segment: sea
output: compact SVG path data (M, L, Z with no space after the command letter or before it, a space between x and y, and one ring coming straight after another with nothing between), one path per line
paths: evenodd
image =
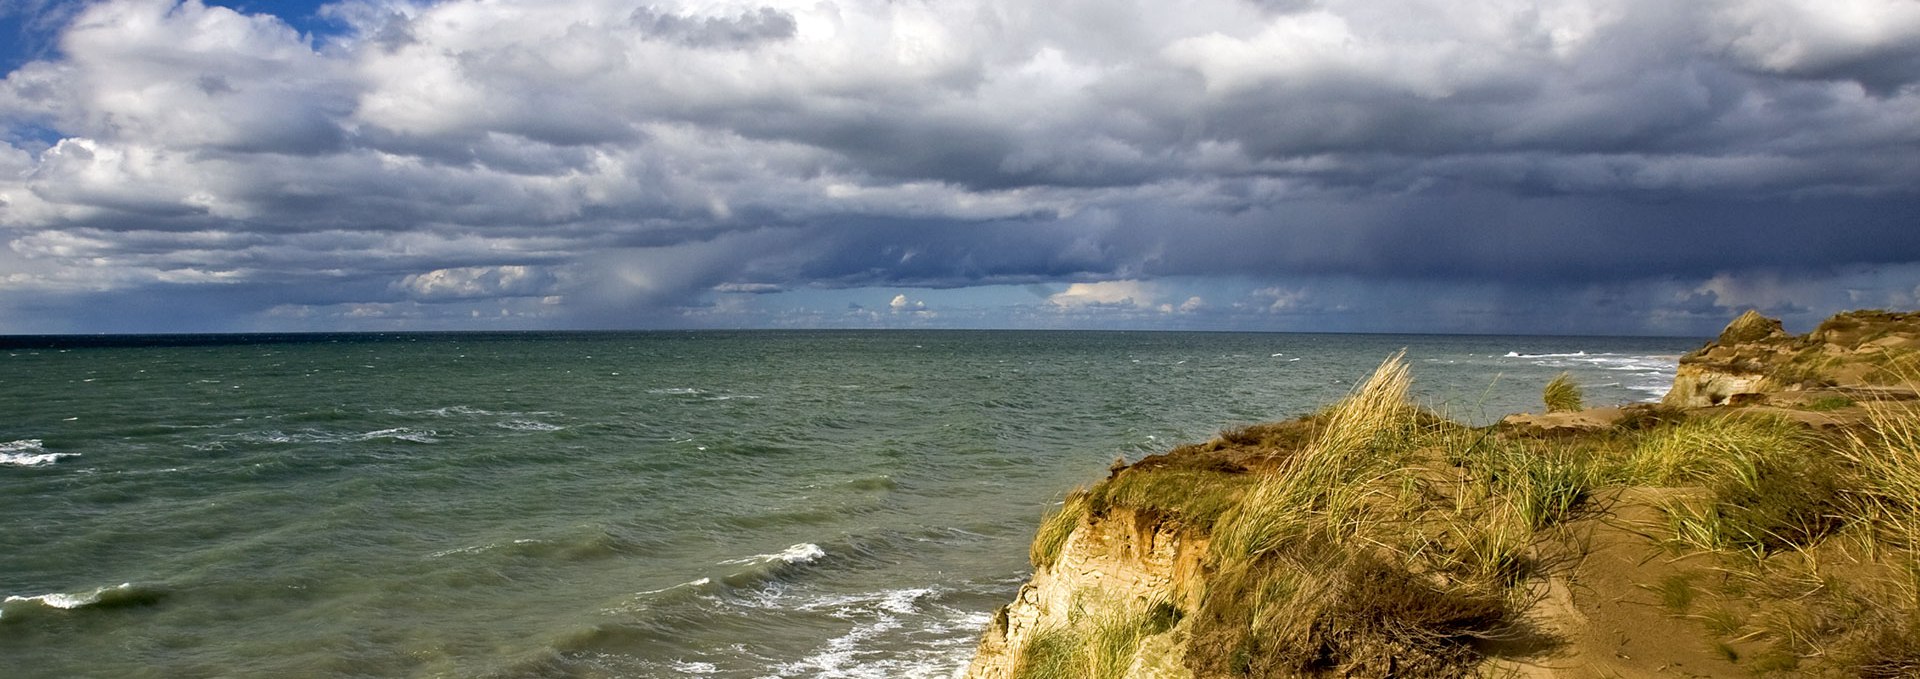
M46 677L950 677L965 666L987 621L1028 576L1027 545L1041 516L1074 488L1099 480L1115 458L1133 460L1237 426L1306 414L1339 398L1388 356L1405 349L1420 402L1459 419L1485 424L1509 412L1540 411L1540 387L1561 371L1571 372L1591 405L1656 400L1670 383L1678 356L1704 340L1671 338L996 331L705 331L675 332L361 334L0 337L0 677Z

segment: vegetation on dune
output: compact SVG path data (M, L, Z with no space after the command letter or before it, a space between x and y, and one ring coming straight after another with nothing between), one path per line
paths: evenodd
M1699 622L1703 640L1753 672L1822 672L1864 677L1920 676L1920 403L1875 401L1840 395L1803 399L1800 409L1842 416L1843 427L1821 429L1764 409L1714 408L1699 412L1652 406L1629 410L1610 428L1570 438L1456 424L1411 404L1407 363L1396 354L1337 405L1299 420L1247 427L1134 464L1070 498L1044 521L1031 556L1037 568L1055 565L1074 527L1124 509L1151 525L1167 524L1209 540L1194 598L1178 602L1077 604L1069 624L1042 631L1025 649L1018 676L1122 676L1143 639L1179 625L1186 667L1200 677L1366 676L1455 677L1480 673L1488 641L1518 634L1539 582L1553 566L1541 556L1571 522L1606 518L1611 506L1597 501L1636 487L1663 522L1637 528L1677 555L1704 556L1706 566L1651 577L1642 585L1661 610ZM1579 391L1562 374L1543 393L1550 410L1579 409ZM1775 341L1779 326L1742 317L1727 333Z
M1070 535L1088 513L1088 504L1085 492L1075 491L1065 500L1060 507L1048 513L1043 519L1030 548L1030 563L1036 568L1050 565L1056 562Z
M1549 412L1566 412L1582 410L1583 405L1582 397L1578 387L1573 381L1569 373L1563 371L1546 384L1543 391L1543 401Z
M1091 679L1118 679L1125 676L1132 665L1142 639L1168 630L1178 621L1178 610L1167 603L1142 601L1120 602L1101 598L1097 592L1083 592L1076 599L1065 624L1045 628L1038 631L1012 673L1013 679L1052 679L1068 677Z

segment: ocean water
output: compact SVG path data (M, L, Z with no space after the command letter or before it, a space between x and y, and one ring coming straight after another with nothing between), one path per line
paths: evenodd
M1676 358L1699 339L1059 332L765 332L334 335L123 338L0 338L0 677L948 677L964 665L985 622L1026 577L1025 549L1040 515L1074 486L1098 479L1115 456L1133 459L1240 424L1296 416L1338 398L1391 352L1406 348L1422 401L1479 423L1538 406L1539 388L1558 371L1572 371L1592 404L1656 399L1670 382Z

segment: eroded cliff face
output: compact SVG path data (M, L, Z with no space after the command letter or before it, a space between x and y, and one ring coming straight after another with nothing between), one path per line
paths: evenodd
M1779 321L1748 311L1730 324L1716 340L1681 358L1673 387L1663 400L1666 405L1690 408L1736 404L1776 394L1813 390L1838 390L1900 396L1893 387L1920 366L1920 313L1857 311L1835 315L1804 336L1786 334Z
M1103 515L1089 515L1073 529L1054 564L1040 566L1012 603L1002 607L984 634L976 656L963 676L967 679L1004 679L1020 675L1018 666L1030 644L1045 630L1061 630L1088 625L1102 607L1142 610L1164 603L1181 610L1191 610L1197 603L1200 564L1207 547L1206 540L1183 531L1177 524L1122 507ZM1127 679L1160 679L1193 676L1180 665L1186 630L1185 622L1171 620L1172 627L1138 640L1127 662Z

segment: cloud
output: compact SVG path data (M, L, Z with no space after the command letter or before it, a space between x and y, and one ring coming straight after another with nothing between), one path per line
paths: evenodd
M1057 307L1068 308L1106 307L1119 308L1149 308L1155 305L1159 295L1153 283L1135 280L1120 280L1091 283L1074 283L1065 290L1049 297L1048 301Z
M534 296L542 296L553 289L557 277L551 272L527 266L512 265L505 266L449 268L408 275L394 285L419 301L434 300Z
M1905 273L1920 251L1920 10L1905 0L1669 3L1655 0L1204 2L1134 8L980 0L943 3L609 3L581 0L409 3L345 0L322 10L338 33L305 34L278 17L189 1L109 0L23 9L48 49L0 79L0 239L7 241L0 308L41 308L75 291L205 301L198 318L223 328L287 305L402 305L387 320L425 319L454 303L557 297L541 317L559 325L667 325L728 295L774 300L791 289L978 290L999 286L1069 287L1036 308L1003 302L999 314L1074 311L1217 320L1259 306L1270 324L1348 313L1418 314L1389 300L1443 288L1542 305L1528 290L1651 290L1638 327L1657 328L1700 304L1694 293L1822 309L1863 269ZM1550 313L1514 306L1484 327L1532 328ZM1245 290L1188 290L1174 280L1247 281ZM1305 290L1310 297L1249 296L1251 289ZM1910 292L1918 280L1874 282Z
M897 294L889 303L889 308L895 313L914 313L926 311L926 305L924 301L910 299L908 296L904 294Z

